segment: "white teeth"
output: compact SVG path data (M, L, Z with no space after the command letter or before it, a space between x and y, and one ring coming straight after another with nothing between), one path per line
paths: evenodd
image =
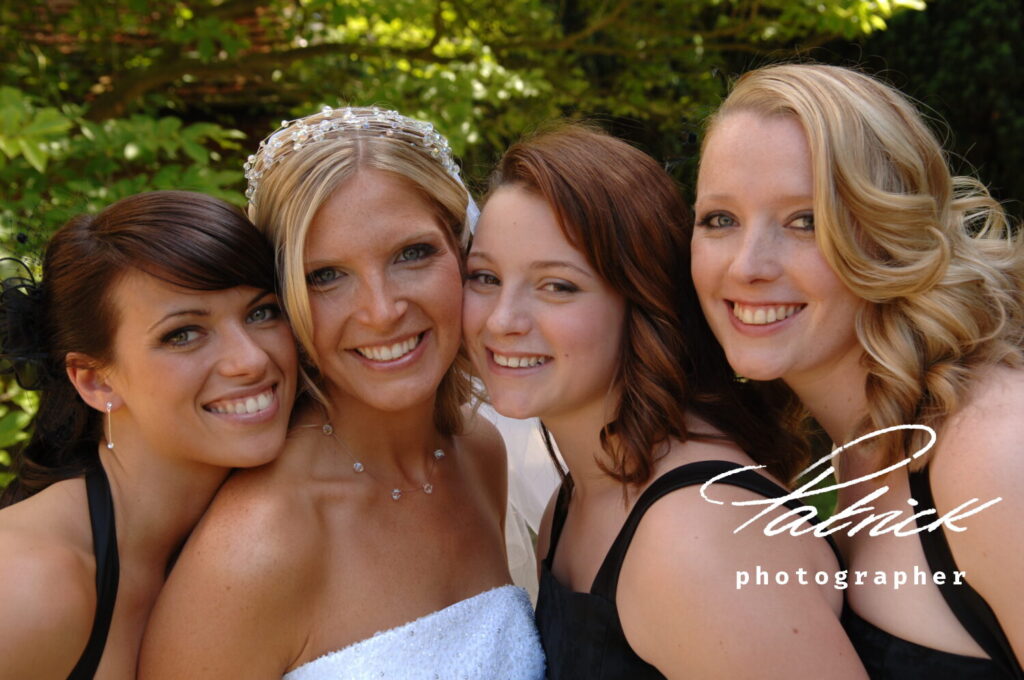
M548 358L543 356L510 356L493 353L494 361L501 366L515 368L523 368L536 366L546 363Z
M804 305L787 305L754 307L734 302L733 309L733 314L745 324L754 325L766 325L788 318L804 307Z
M392 361L402 357L412 351L419 343L422 335L418 335L401 342L390 345L357 347L356 351L366 358L376 361Z
M273 393L272 388L255 396L237 400L221 402L208 406L209 410L215 413L224 414L251 414L264 410L270 406L273 400Z

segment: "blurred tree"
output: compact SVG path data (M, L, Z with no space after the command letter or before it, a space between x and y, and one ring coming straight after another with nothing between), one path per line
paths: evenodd
M877 72L908 94L919 100L938 118L935 128L953 155L953 165L959 172L978 175L1018 218L1024 217L1024 174L1020 170L1024 165L1024 80L1019 75L1024 67L1024 3L1001 0L975 0L967 4L958 0L932 0L926 13L906 13L893 20L888 31L876 33L861 44L836 43L828 46L821 58L837 63L860 62L870 71Z
M33 3L6 2L0 12L0 137L0 239L24 234L22 251L33 248L71 214L147 188L188 187L241 201L239 159L282 118L304 114L323 104L380 103L433 121L448 135L471 177L480 176L509 141L539 121L558 115L595 115L613 120L659 156L672 156L685 148L686 134L717 99L722 87L716 72L730 53L763 58L793 53L838 37L852 39L883 27L891 15L904 7L924 8L921 0L560 0L508 0L500 4L482 0L126 0L115 2L46 0Z

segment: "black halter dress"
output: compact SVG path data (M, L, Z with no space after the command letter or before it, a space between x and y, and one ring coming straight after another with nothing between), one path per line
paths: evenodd
M847 605L844 610L843 625L872 680L1024 680L1024 673L1003 630L988 603L965 580L958 585L948 578L939 588L944 599L961 624L990 658L980 658L946 652L911 642L885 631L862 618ZM951 574L958 569L942 529L935 531L923 531L918 534L931 572ZM935 508L927 469L909 475L912 496L922 508ZM917 517L918 527L927 526L934 518Z
M69 676L69 680L90 680L94 677L105 647L116 599L119 581L119 562L114 512L111 492L108 479L100 464L86 474L86 483L96 565L97 604L92 630L85 650Z
M542 563L536 618L547 660L547 677L551 680L579 679L596 680L652 680L665 678L657 669L640 658L629 645L621 626L615 601L619 572L636 529L645 512L660 498L675 490L703 483L723 473L743 466L727 461L701 461L674 468L655 480L640 496L611 547L596 576L589 593L576 592L559 583L550 572L567 512L572 490L571 478L567 477L559 492L553 519L549 552ZM786 490L753 471L743 471L716 482L740 487L769 498L776 498L789 494ZM790 508L801 507L801 503L795 499L784 504Z

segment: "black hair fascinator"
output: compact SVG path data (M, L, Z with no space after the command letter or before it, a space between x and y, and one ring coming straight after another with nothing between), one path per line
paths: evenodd
M23 389L38 390L43 387L49 374L47 345L43 325L44 312L42 284L36 282L34 275L25 263L15 258L0 258L0 265L12 262L15 268L21 271L0 281L0 375L13 375Z

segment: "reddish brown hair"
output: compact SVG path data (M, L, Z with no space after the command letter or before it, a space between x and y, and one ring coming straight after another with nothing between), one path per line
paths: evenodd
M567 240L584 255L590 265L627 302L615 383L621 395L614 419L601 430L601 443L611 462L598 461L605 473L626 484L644 484L650 477L655 457L670 438L710 437L687 432L684 416L689 409L702 417L788 482L803 461L786 448L805 449L782 433L777 424L758 417L757 397L736 380L700 309L690 275L689 245L694 220L671 177L650 156L592 126L564 122L550 127L510 147L491 176L490 191L513 184L542 196L551 207Z

